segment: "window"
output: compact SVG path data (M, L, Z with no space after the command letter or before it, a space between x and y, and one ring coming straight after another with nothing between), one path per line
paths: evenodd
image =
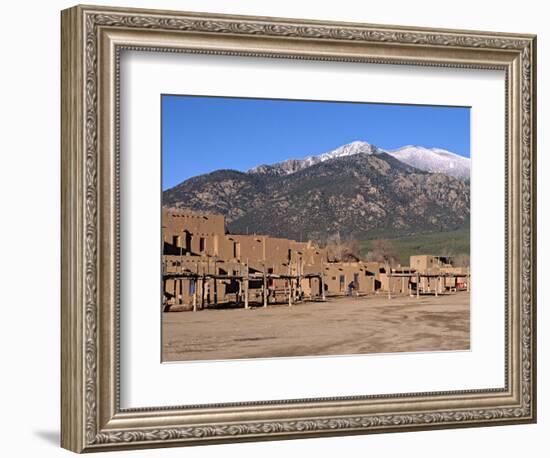
M205 239L204 237L200 237L199 244L199 251L200 253L204 253L205 249Z

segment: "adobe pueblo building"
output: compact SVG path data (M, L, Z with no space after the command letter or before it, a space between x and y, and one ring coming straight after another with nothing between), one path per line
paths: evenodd
M359 296L373 294L402 295L439 294L449 291L469 288L469 274L466 269L453 267L446 258L431 256L411 256L411 267L392 268L377 262L327 262L327 250L310 241L304 242L262 235L226 234L224 216L169 209L164 208L162 216L163 252L162 261L163 311L195 310L225 306L265 306L284 303L290 305L300 301L323 301L330 297L349 295Z

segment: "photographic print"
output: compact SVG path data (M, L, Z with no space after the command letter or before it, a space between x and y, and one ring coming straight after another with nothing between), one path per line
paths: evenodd
M405 352L467 350L470 346L470 107L459 107L173 95L162 95L162 358L164 362Z

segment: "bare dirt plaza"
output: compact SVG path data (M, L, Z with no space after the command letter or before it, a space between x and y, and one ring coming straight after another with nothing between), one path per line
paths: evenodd
M231 359L380 353L457 350L468 350L470 346L470 296L467 291L437 296L425 295L418 297L400 296L389 299L384 295L336 298L323 302L309 302L294 304L291 308L282 304L266 307L208 310L196 312L162 313L163 361L218 360Z

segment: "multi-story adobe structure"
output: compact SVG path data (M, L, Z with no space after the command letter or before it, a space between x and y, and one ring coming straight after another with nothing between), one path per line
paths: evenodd
M436 269L447 268L452 267L451 261L450 257L444 256L420 255L414 255L410 257L410 267L418 271L423 272L432 271Z
M271 303L284 302L292 303L302 299L323 300L327 297L350 294L357 295L386 292L390 295L440 292L464 286L466 275L463 268L452 267L447 259L434 256L411 256L411 267L391 268L383 263L358 261L348 262L327 262L327 251L312 242L300 242L288 239L254 234L230 234L225 231L225 221L222 215L206 214L181 210L163 209L163 306L165 310L198 309L227 303L240 304L258 303L266 306Z
M452 259L446 256L420 255L410 256L410 266L414 271L427 275L421 279L421 284L420 289L428 292L438 290L454 290L469 289L470 276L469 267L457 267L452 264Z
M333 262L324 264L324 284L327 295L333 295L354 294L354 295L375 293L376 283L375 272L369 269L364 262L358 261L354 262Z
M200 308L216 304L232 302L238 303L259 302L265 304L284 301L291 302L302 299L323 299L327 296L352 293L363 294L374 292L375 286L374 273L368 270L363 262L327 262L326 250L311 242L300 242L288 239L254 234L230 234L225 232L224 216L169 209L163 209L163 304L169 308Z

